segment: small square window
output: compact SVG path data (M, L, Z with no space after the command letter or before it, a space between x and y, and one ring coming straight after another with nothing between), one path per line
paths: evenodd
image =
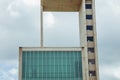
M87 30L93 30L93 26L91 25L87 25L86 28L87 26Z
M95 59L88 59L88 64L95 64Z
M86 15L86 19L92 19L92 15Z
M87 39L87 41L94 41L94 40L93 36L88 36Z
M92 4L87 4L85 5L86 9L92 9Z
M89 71L89 76L96 76L96 71Z
M94 53L94 48L90 47L92 48L88 48L88 52L93 53Z

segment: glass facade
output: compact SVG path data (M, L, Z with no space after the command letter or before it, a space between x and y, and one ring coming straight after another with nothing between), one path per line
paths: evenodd
M82 61L81 52L79 51L23 51L22 54L22 80L82 80Z

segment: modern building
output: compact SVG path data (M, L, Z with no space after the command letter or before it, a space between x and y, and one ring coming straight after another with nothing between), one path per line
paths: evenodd
M19 80L99 80L98 58L97 49L96 29L95 10L95 0L41 0L41 47L20 47L19 50ZM44 11L59 12L78 12L79 14L79 20L80 26L79 24L80 40L80 47L44 47L43 41L43 12L46 12Z

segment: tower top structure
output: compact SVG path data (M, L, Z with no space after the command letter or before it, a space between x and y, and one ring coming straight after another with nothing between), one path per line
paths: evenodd
M41 6L43 6L43 11L54 11L67 12L78 12L80 9L81 1L83 0L41 0Z
M20 47L19 50L19 80L45 80L43 79L50 80L93 80L99 80L99 70L98 63L97 44L96 28L95 11L95 0L41 0L41 43L41 47ZM44 39L43 30L44 32L43 24L44 12L50 12L78 12L79 24L80 43L80 47L67 47L69 48L61 47L45 47L43 43L44 43Z

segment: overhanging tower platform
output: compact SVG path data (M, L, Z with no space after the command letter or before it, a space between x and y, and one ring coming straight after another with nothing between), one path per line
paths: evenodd
M56 12L61 11L66 11L64 12L70 11L74 11L72 12L77 11L79 11L81 3L81 0L42 0L41 3L42 1L43 11L58 11Z

